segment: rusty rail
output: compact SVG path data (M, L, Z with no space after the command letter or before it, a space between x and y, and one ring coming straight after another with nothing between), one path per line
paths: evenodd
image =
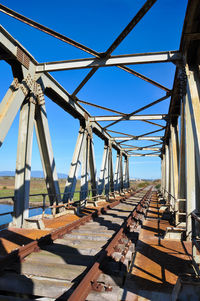
M55 240L70 232L74 229L85 223L98 216L102 213L114 207L119 204L122 200L143 190L143 188L132 193L122 197L118 200L116 200L109 204L107 204L103 207L97 209L93 212L71 223L61 227L42 237L31 242L13 251L7 255L0 259L0 270L2 270L7 266L17 261L22 261L25 257L33 252L35 252L39 251L42 246L50 244Z
M122 225L119 230L115 235L112 240L106 248L101 250L95 262L85 276L71 295L68 299L68 301L84 301L88 295L91 290L93 289L93 285L97 280L99 276L102 272L100 266L102 266L107 257L111 256L118 242L122 237L125 229L133 222L133 218L136 218L139 213L137 212L141 212L143 206L145 202L149 197L152 189L152 186L147 192L140 202L134 209L130 215L128 216L126 220Z

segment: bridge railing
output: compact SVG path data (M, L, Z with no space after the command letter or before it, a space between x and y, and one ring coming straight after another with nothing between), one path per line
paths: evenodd
M111 197L114 197L121 192L117 191L115 191L108 193L110 194L105 194L105 190L102 194L98 194L98 191L95 189L90 189L88 190L83 190L75 191L75 196L77 196L73 199L70 198L71 194L69 191L69 193L51 194L51 195L47 193L31 194L29 195L29 199L32 198L37 197L41 197L41 205L34 206L30 206L29 209L30 210L38 209L42 209L42 213L40 213L44 216L46 210L49 209L54 217L58 208L67 208L70 206L74 206L78 208L84 208L86 205L88 201L94 201L99 199L103 199L107 200ZM3 200L12 200L14 204L14 202L15 197L13 196L2 196L4 197L0 197L0 201ZM14 211L9 211L1 213L0 212L0 217L3 216L9 215L13 216L14 215ZM58 199L63 199L65 195L66 196L68 197L68 202L56 204ZM8 227L9 223L5 223L0 225L0 230L5 228ZM54 201L53 200L53 205L46 203L50 203L47 201L48 197L53 197ZM123 189L122 193L128 191L128 189ZM85 194L85 196L83 199L83 194ZM0 203L0 205L3 204L4 203ZM8 204L12 206L13 204ZM34 214L37 215L38 213Z

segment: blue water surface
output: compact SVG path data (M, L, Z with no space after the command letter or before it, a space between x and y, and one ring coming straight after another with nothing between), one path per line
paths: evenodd
M13 205L4 204L0 204L0 213L11 212L13 211ZM12 215L10 214L4 216L0 216L0 225L8 223L12 221ZM37 215L42 214L42 208L39 208L35 209L29 210L29 215L30 217L33 216ZM45 212L46 214L50 214L51 213L51 209L46 209Z

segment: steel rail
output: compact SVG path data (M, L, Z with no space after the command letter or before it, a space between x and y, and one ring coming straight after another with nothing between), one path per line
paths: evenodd
M125 222L123 223L118 231L105 249L102 249L97 257L95 262L92 266L88 272L71 295L67 300L70 301L78 301L76 300L82 301L86 300L87 297L89 293L92 289L92 283L94 283L102 272L101 267L106 259L107 258L114 252L114 249L123 234L125 229L130 226L130 225L132 221L139 213L146 200L150 195L151 191L153 187L151 187L147 192L140 202L134 209L127 218Z
M58 229L54 230L48 234L25 245L13 251L0 259L0 270L2 270L7 266L17 261L22 261L25 257L33 252L35 252L39 251L42 246L50 244L55 240L62 237L64 235L71 232L74 229L85 223L98 216L109 209L111 209L117 205L124 199L136 194L137 193L143 190L145 188L143 188L131 193L127 193L126 195L115 198L112 203L106 205L102 207L97 209L93 212L65 226L59 227Z

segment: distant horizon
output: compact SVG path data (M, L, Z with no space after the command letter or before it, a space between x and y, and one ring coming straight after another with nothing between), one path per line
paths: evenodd
M0 170L0 177L8 176L9 177L14 177L15 175L15 170ZM130 180L144 180L149 181L160 180L160 178L146 178L134 177L130 177ZM57 172L58 178L67 178L68 176L67 174L63 173ZM31 173L32 174L36 173L45 175L44 174L42 170L32 170ZM39 178L44 178L39 176L36 176L32 175L33 179L34 177ZM7 173L11 173L10 175ZM78 178L80 178L79 176Z

